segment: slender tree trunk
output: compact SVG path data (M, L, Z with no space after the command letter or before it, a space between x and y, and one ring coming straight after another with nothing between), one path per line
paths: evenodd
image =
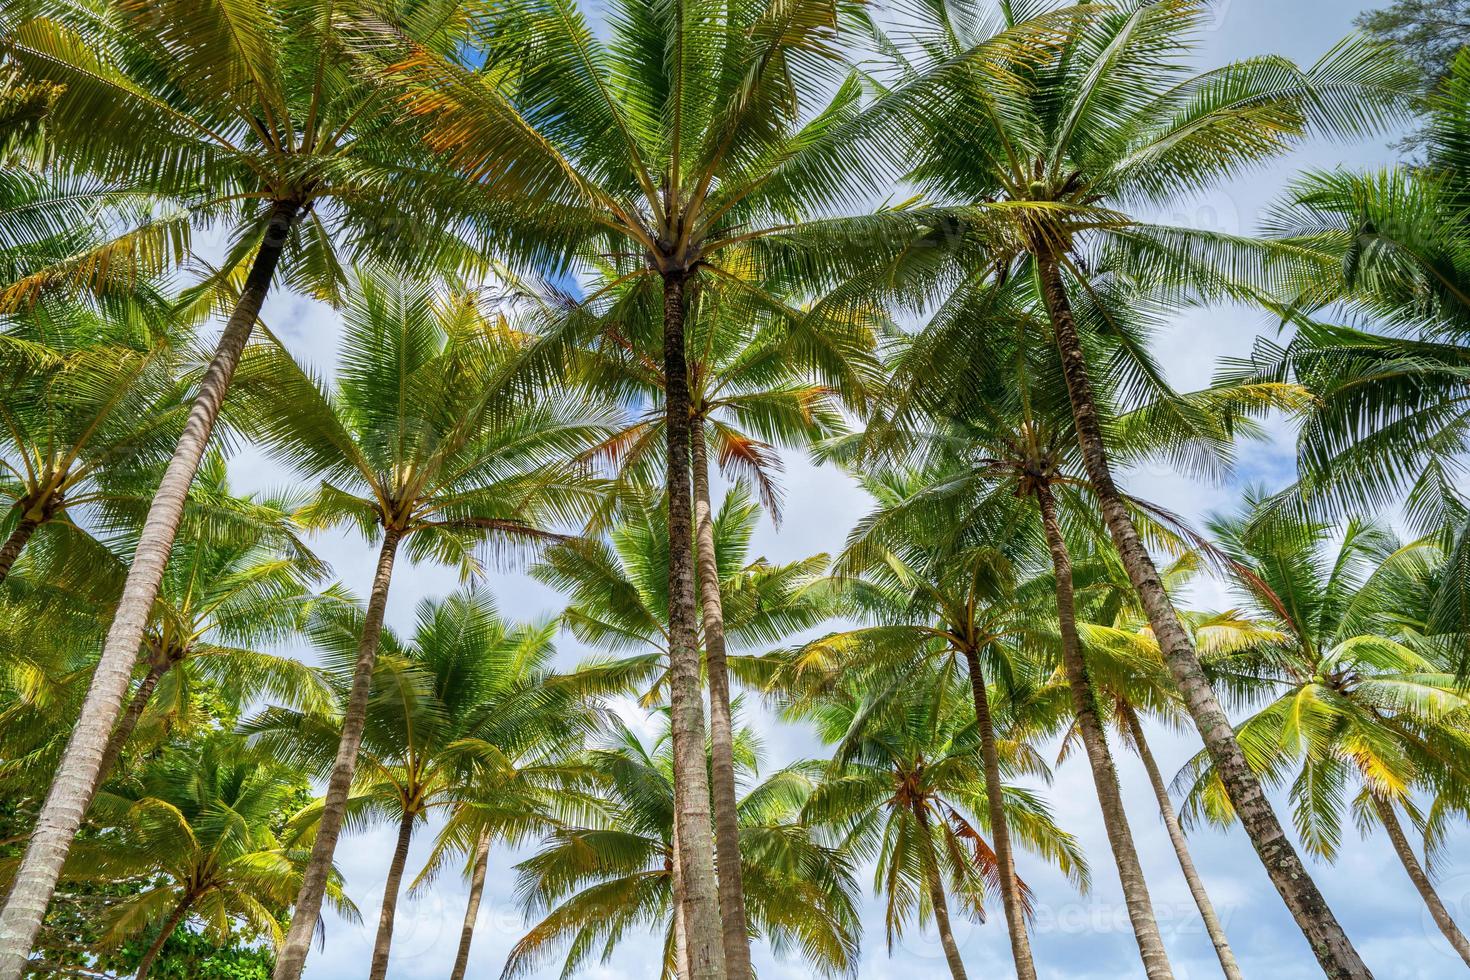
M984 677L977 654L973 651L965 651L980 736L986 795L1001 887L1002 901L1018 980L1038 980L1026 929L1026 915L1019 882L1015 872L1013 853L1005 811L997 748Z
M158 684L173 664L171 660L160 664L153 663L135 691L126 711L111 735L100 767L97 781L99 785L105 780L121 756L122 751L133 732Z
M1470 942L1454 921L1437 893L1414 852L1390 803L1374 794L1370 794L1376 812L1386 831L1395 851L1413 884L1428 908L1438 928L1466 964L1470 967Z
M666 395L667 475L669 506L670 683L671 733L673 739L675 807L684 887L684 907L691 980L726 980L719 902L716 889L699 650L697 646L693 558L694 532L691 516L690 455L690 401L684 330L684 303L685 271L664 274L664 344Z
M449 980L464 980L474 932L488 867L488 859L491 841L489 833L482 833L477 840L474 861L471 876L468 900L457 956Z
M201 382L182 433L153 500L126 578L122 595L76 725L62 757L0 919L0 980L19 980L71 844L96 786L105 749L123 706L142 639L183 512L186 496L236 367L256 321L299 208L295 204L277 203L237 304L220 337L214 355Z
M166 943L185 917L193 899L193 895L186 895L179 903L162 926L159 934L146 951L134 974L135 980L145 980Z
M393 567L402 532L389 526L385 531L365 617L337 754L331 774L314 843L295 902L288 933L277 957L273 980L299 980L317 923L331 870L334 850L344 821L348 795L361 743Z
M1132 583L1141 600L1167 664L1230 799L1262 863L1328 977L1359 980L1372 976L1343 930L1286 835L1236 739L1229 719L1207 680L1190 637L1183 628L1151 558L1135 528L1111 472L1085 358L1057 260L1044 254L1037 257L1043 290L1073 410L1081 454L1101 512Z
M705 657L710 703L711 780L713 801L716 864L726 966L730 980L751 980L753 975L746 922L739 840L737 791L733 755L734 742L730 684L727 666L720 578L716 555L707 452L702 420L691 421L691 433L698 575L702 605Z
M397 903L414 827L415 815L411 812L406 812L401 819L395 849L388 872L370 969L369 980L386 980Z
M1072 563L1057 517L1055 502L1049 487L1040 483L1035 490L1055 573L1057 606L1062 645L1062 657L1074 712L1087 755L1108 839L1115 861L1130 920L1148 978L1162 980L1173 976L1131 833L1118 784L1117 774L1097 709L1095 695L1082 651L1076 623Z
M678 980L689 980L690 973L686 924L683 879L679 856L679 844L677 820L672 829L671 861L670 866L674 941L675 975Z
M40 525L40 521L23 515L0 549L0 583L5 580L14 564L35 531Z
M1122 719L1129 730L1135 746L1147 772L1165 825L1185 879L1217 954L1224 974L1230 980L1245 980L1230 946L1225 932L1192 859L1183 830L1168 794L1167 787L1143 732L1142 725L1132 707L1125 704L1121 708Z
M912 810L920 830L924 852L921 856L921 863L942 948L953 980L967 980L967 974L952 929L946 897L935 851L933 838L926 811L922 802L915 800Z

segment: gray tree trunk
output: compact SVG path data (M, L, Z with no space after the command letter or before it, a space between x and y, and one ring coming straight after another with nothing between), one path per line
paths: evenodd
M468 900L459 946L450 980L464 980L488 867L488 859L490 848L490 834L482 833L477 841L473 867L471 876Z
M257 319L299 208L295 204L280 202L274 205L264 238L196 394L181 435L152 502L126 577L121 598L78 720L61 759L0 918L0 980L20 980L70 846L97 785L103 757L129 687L146 623L151 613L185 505L186 497L236 368Z
M1188 633L1184 629L1112 476L1087 365L1057 258L1043 254L1037 257L1043 292L1070 397L1082 458L1104 519L1122 561L1145 610L1168 667L1239 818L1269 876L1302 931L1325 974L1334 980L1362 980L1372 975L1343 930L1286 835L1238 743L1230 721L1208 681Z
M726 967L730 980L749 980L753 977L745 910L739 840L737 791L733 755L734 734L718 564L716 556L707 452L702 420L696 419L691 422L691 434L698 576L702 606L706 672L709 683L711 767L716 865Z
M697 644L690 472L690 400L684 329L684 288L688 273L672 272L664 275L664 348L666 393L667 487L669 502L670 689L671 735L673 740L675 807L684 895L686 938L692 980L726 980L722 927L714 868L710 792L707 767L700 656Z
M397 904L414 826L415 814L407 812L401 818L394 854L389 867L369 975L370 980L386 980Z
M312 850L295 903L288 933L277 958L272 980L299 980L319 917L332 865L333 855L345 816L347 800L361 743L394 562L402 531L386 527L367 608L339 744Z
M172 661L151 664L149 670L135 691L126 711L111 735L99 770L98 781L99 786L105 780L121 756L122 751L133 732L158 684L172 665Z
M1470 967L1470 942L1456 924L1434 888L1413 850L1389 802L1372 794L1374 808L1387 833L1396 853L1415 887L1424 901L1439 929L1465 963Z
M1128 728L1135 746L1147 772L1165 825L1185 879L1215 949L1224 974L1230 980L1245 980L1221 923L1192 859L1183 830L1168 794L1167 787L1143 732L1142 725L1132 707L1125 704L1121 709L1122 720Z
M1055 573L1058 616L1062 643L1062 656L1074 713L1085 748L1109 843L1114 857L1129 917L1147 976L1153 980L1170 980L1173 976L1129 826L1118 783L1115 767L1097 709L1095 695L1082 651L1076 623L1072 561L1057 517L1056 506L1050 488L1042 483L1035 489Z
M922 802L915 801L912 811L919 827L924 852L921 856L921 864L935 919L936 927L944 954L953 980L967 980L967 974L953 932L945 893L927 813Z
M1027 933L1024 905L1016 872L1005 809L997 748L984 677L977 654L973 651L965 651L981 744L981 749L991 833L994 843L1004 912L1018 980L1038 980Z

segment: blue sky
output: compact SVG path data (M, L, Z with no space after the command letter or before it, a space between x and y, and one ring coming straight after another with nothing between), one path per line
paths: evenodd
M1077 979L1140 976L1140 969L1085 766L1074 757L1062 766L1047 794L1062 824L1081 838L1093 863L1093 891L1079 897L1059 874L1022 855L1019 868L1038 894L1034 952L1043 977ZM1323 890L1377 976L1404 980L1458 975L1463 968L1436 931L1382 835L1359 840L1353 834L1336 865L1313 867ZM1242 832L1195 831L1192 849L1247 976L1286 979L1320 976L1307 948L1261 870ZM1309 63L1350 30L1353 16L1370 4L1340 0L1219 0L1200 55L1202 66L1244 56L1275 52ZM1119 749L1119 770L1142 860L1177 975L1182 980L1218 975L1218 965L1181 879L1138 761ZM869 501L844 477L794 458L787 460L787 510L780 534L763 524L755 551L779 562L836 550ZM1164 217L1176 222L1244 232L1299 167L1372 166L1394 158L1387 136L1352 145L1310 145L1268 169L1185 202ZM337 859L365 919L361 926L328 919L326 949L314 951L305 974L312 980L347 980L365 975L386 865L392 850L392 828L344 836ZM454 956L465 899L464 884L447 874L423 898L405 898L398 912L391 976L408 980L445 977ZM1218 357L1245 354L1257 334L1273 328L1258 312L1211 308L1183 315L1158 340L1158 352L1173 382L1184 389L1207 383ZM1230 503L1242 482L1283 482L1291 472L1291 433L1277 430L1272 441L1243 449L1234 486L1206 487L1164 469L1128 475L1131 486L1145 487L1151 499L1193 518ZM480 918L469 975L497 977L506 953L527 927L513 901L515 853L496 850ZM915 930L885 956L880 904L866 901L863 980L942 978L948 973L933 935ZM329 309L280 292L267 304L265 319L297 355L329 371L338 325ZM448 569L400 564L387 612L390 623L408 628L420 598L447 594L460 584ZM1013 976L998 908L987 925L957 924L962 953L972 977ZM504 612L524 619L559 611L559 597L520 574L496 574L489 579ZM626 942L609 963L579 974L588 980L643 980L655 974L660 942L652 936ZM320 538L320 550L348 585L365 594L372 565L372 545L343 534ZM752 714L762 731L771 767L816 751L810 733ZM1468 857L1442 868L1442 893L1464 922L1470 921L1470 861ZM246 449L232 465L241 489L281 485L288 476ZM1179 733L1154 730L1152 741L1167 778L1194 752L1197 742ZM794 980L812 975L801 962L778 963L760 949L757 964L762 980ZM1205 581L1195 588L1195 604L1223 608L1230 602L1219 585ZM423 832L410 853L410 875L422 865L432 834ZM559 655L570 664L587 652L563 636Z

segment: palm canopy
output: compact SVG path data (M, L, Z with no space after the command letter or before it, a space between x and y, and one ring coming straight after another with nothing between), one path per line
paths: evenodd
M631 504L618 524L603 539L579 540L552 546L531 572L536 579L567 594L570 600L562 622L579 640L613 653L624 654L629 684L653 683L644 699L657 700L664 685L668 654L668 536L666 513L651 501ZM818 578L828 562L825 555L782 565L750 557L751 541L761 510L739 484L728 492L714 521L716 557L721 571L726 634L733 649L756 649L783 642L794 633L818 625L833 612L830 595ZM731 658L737 673L756 667L747 654Z
M841 63L844 45L856 42L859 11L842 3L700 2L673 7L648 0L620 0L607 11L605 36L573 0L515 0L471 17L470 45L456 58L411 43L388 68L402 85L402 102L425 129L426 143L484 192L483 231L508 249L555 267L610 256L630 260L617 268L617 281L665 276L720 280L779 316L781 304L757 289L781 282L809 290L836 284L854 272L906 261L948 244L932 207L893 208L858 218L832 217L833 211L865 200L875 185L904 166L880 123L931 97L935 82L927 79L866 108L860 78ZM997 78L1013 78L1007 63L1038 41L1028 36L978 44L950 69L957 73L979 64Z
M473 263L472 255L457 248L441 206L448 193L417 151L413 133L354 53L375 33L363 23L381 13L381 5L344 5L293 0L250 5L87 1L21 18L10 34L6 52L30 80L53 83L61 90L47 118L48 134L61 151L57 161L67 170L99 180L96 196L136 190L178 203L174 212L139 226L134 235L185 250L191 225L228 222L231 247L213 280L226 284L257 250L276 208L305 216L302 232L286 245L286 281L293 287L331 297L344 282L348 260L367 254L392 257L406 264ZM412 4L395 11L398 23L419 42L440 50L459 44L464 21L443 4ZM108 271L104 261L61 266L69 277Z
M1213 521L1212 530L1241 569L1235 584L1249 611L1279 629L1276 639L1243 646L1229 655L1220 667L1255 679L1253 702L1264 704L1238 726L1249 762L1271 783L1289 785L1296 825L1309 849L1324 856L1335 857L1341 841L1341 817L1350 784L1362 787L1354 805L1361 817L1369 812L1373 798L1403 805L1415 814L1414 794L1463 784L1470 758L1463 724L1470 701L1455 680L1449 643L1424 633L1428 599L1442 554L1431 541L1401 544L1383 526L1362 520L1349 521L1337 543L1332 527L1257 519L1248 511ZM1233 813L1204 760L1196 759L1181 773L1177 784L1190 790L1188 815L1228 821ZM1450 794L1440 820L1453 814L1458 795Z
M91 307L54 298L6 318L0 330L0 373L7 381L7 399L0 411L0 497L8 506L1 528L17 546L5 555L2 578L26 541L16 536L61 518L78 525L85 513L91 522L116 527L119 515L108 504L122 496L135 496L168 457L188 409L176 373L181 338L171 336L164 303L144 289L134 296L110 298Z
M804 819L834 834L843 849L875 864L874 886L886 899L885 923L890 947L916 915L922 923L935 913L926 878L936 865L965 915L985 921L984 896L1000 884L997 856L986 839L990 819L980 758L980 741L968 689L942 671L917 671L904 692L865 692L860 685L847 685L816 704L811 715L820 737L835 748L827 773L803 809ZM1011 784L1003 788L1005 815L1013 840L1060 869L1079 887L1086 890L1090 875L1078 841L1056 825L1048 807L1036 792ZM1026 743L1005 738L1002 764L1008 775L1051 777L1043 762ZM1029 909L1030 891L1023 886L1023 898Z
M303 786L287 769L244 751L240 741L217 732L192 745L174 748L139 769L135 782L101 791L92 811L100 832L91 839L79 840L70 853L65 872L68 877L104 882L144 877L147 885L109 910L103 942L110 946L161 927L151 952L154 956L175 927L187 919L198 919L211 939L222 945L238 926L276 946L281 941L283 916L299 884L307 853L283 843L278 832ZM328 895L333 906L346 918L356 918L356 909L342 891L340 877L334 872Z
M482 568L476 546L485 541L514 547L554 539L549 527L572 525L598 502L597 484L577 458L606 435L612 414L565 393L549 395L528 406L506 396L505 380L526 340L472 294L440 294L430 287L371 272L359 274L345 308L341 363L331 390L277 347L265 351L242 368L250 381L240 401L242 424L265 442L274 457L303 474L321 478L320 492L299 517L310 526L350 523L368 535L381 526L402 537L412 559L433 559L459 566L467 576Z
M1431 98L1424 166L1371 172L1319 171L1300 176L1266 218L1271 236L1315 261L1280 286L1282 320L1296 328L1289 343L1260 339L1250 360L1225 365L1225 373L1237 377L1296 377L1320 399L1302 432L1299 447L1301 483L1290 496L1310 505L1315 515L1342 516L1366 505L1376 508L1403 505L1407 517L1421 533L1462 524L1468 508L1458 484L1470 431L1467 421L1467 330L1470 326L1470 225L1465 216L1470 198L1470 121L1464 109L1470 94L1470 56L1455 61L1443 92Z
M895 87L947 68L951 59L986 40L1046 26L1053 42L1015 68L1027 83L1019 92L1007 76L984 72L950 73L940 111L909 116L910 140L921 148L910 179L941 200L997 203L1008 218L1009 242L989 263L1001 270L1032 255L1060 262L1076 296L1086 294L1086 269L1106 267L1165 295L1225 289L1262 280L1252 270L1262 252L1247 239L1152 223L1136 218L1281 155L1307 135L1359 136L1380 127L1405 107L1413 85L1406 68L1378 46L1355 40L1344 41L1306 69L1278 56L1246 59L1196 74L1185 55L1211 14L1200 0L1125 0L1064 6L1045 0L1003 4L991 15L958 16L936 0L917 4L908 24L877 37Z
M115 731L109 752L114 759L133 737L150 753L179 730L188 730L223 712L232 716L263 696L296 705L320 706L328 695L317 671L293 658L266 652L266 647L296 637L313 600L312 589L325 567L300 540L286 501L266 496L231 494L222 457L212 456L192 490L186 519L143 633L142 650L147 669L132 694L132 705ZM96 659L96 645L118 603L132 539L126 534L42 544L22 563L1 606L7 653L4 662L15 697L4 715L6 754L18 776L35 767L48 771L67 734L58 717L73 717Z
M413 634L402 638L385 627L349 810L349 821L399 820L408 817L421 824L435 811L480 803L478 779L500 775L547 752L549 743L575 734L590 723L584 696L596 691L550 673L553 623L519 624L504 621L487 592L473 588L441 600L420 602ZM333 702L308 712L275 704L242 726L265 752L322 776L332 768L340 730L338 702L345 702L356 660L363 615L361 608L338 590L317 604L305 629L324 657L324 667L336 693ZM296 823L307 829L320 812L320 802L304 810ZM527 826L536 827L536 812L521 815ZM527 830L507 825L505 831L513 837Z
M661 978L676 977L672 876L674 796L671 749L666 732L647 744L620 720L614 719L605 743L588 751L584 763L597 776L601 799L584 823L567 824L550 833L537 853L520 864L518 891L527 910L547 913L513 949L503 975L516 977L536 968L560 946L569 948L561 975L568 978L592 956L608 957L630 932L658 929L664 945ZM756 937L764 937L778 956L795 954L826 976L850 975L857 967L858 924L852 863L844 852L819 842L799 817L817 782L819 766L798 762L755 781L757 759L749 730L737 737L737 767L753 783L740 799L741 849L749 925Z
M690 293L685 323L691 417L723 473L754 485L773 519L779 519L781 461L776 448L802 448L844 430L844 409L861 410L882 382L876 347L887 326L880 309L844 301L837 291L804 302L781 297L778 286L711 279ZM647 279L621 280L611 267L585 288L590 299L569 309L553 309L548 333L566 329L587 339L577 348L577 380L628 405L631 417L600 452L631 484L656 484L664 441L664 370L661 289Z

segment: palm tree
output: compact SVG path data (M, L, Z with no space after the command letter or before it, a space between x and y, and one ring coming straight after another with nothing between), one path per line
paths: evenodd
M585 823L558 827L520 867L519 889L528 911L546 911L545 917L513 948L502 976L509 978L531 971L560 944L569 946L563 974L571 974L600 946L606 955L631 930L653 927L663 933L664 956L660 977L668 980L685 972L677 952L677 915L673 902L675 870L672 751L665 733L646 745L619 719L613 717L607 743L588 751L585 764L601 778L602 802ZM844 975L856 967L859 924L854 900L855 882L849 856L823 844L799 821L802 805L813 791L820 769L813 763L794 763L750 787L740 801L742 858L752 936L765 935L778 954L796 949L809 964L826 976ZM736 731L735 756L743 773L754 776L756 763L749 732Z
M1188 723L1184 710L1127 576L1111 554L1091 552L1078 561L1079 630L1103 709L1109 713L1122 741L1136 752L1146 771L1160 815L1189 890L1227 978L1237 980L1243 976L1223 926L1194 863L1181 822L1144 729L1142 714L1156 715L1175 727ZM1232 610L1220 613L1183 612L1181 616L1207 668L1244 648L1277 642L1280 632ZM1174 592L1201 568L1199 556L1189 551L1162 571L1166 587Z
M995 844L997 875L1014 961L1021 974L1034 972L1026 930L1023 896L1015 868L1004 804L1000 753L987 676L1011 686L1028 666L1020 656L1038 624L1025 597L1017 592L1017 559L1024 546L1014 513L994 510L992 526L982 531L971 525L976 541L957 548L908 536L894 541L867 532L882 525L883 514L918 491L921 478L907 471L866 474L862 485L878 500L879 508L859 523L836 566L838 581L857 615L877 623L831 634L784 654L768 684L801 700L845 678L861 678L873 692L899 691L913 672L937 668L958 679L961 672L968 675L979 738L990 827Z
M706 672L710 691L711 780L716 864L729 870L719 877L721 909L743 909L732 741L733 733L720 568L716 554L709 457L712 451L723 472L737 475L754 486L773 521L780 518L779 458L774 446L807 446L842 429L842 406L859 407L878 374L873 312L837 301L830 310L821 301L772 316L767 310L778 303L773 289L764 289L761 303L750 303L747 286L734 287L714 279L691 291L685 321L689 368L690 428L697 581ZM659 295L646 280L633 280L602 291L592 307L600 320L595 338L580 352L586 382L647 407L610 439L605 450L624 480L650 485L662 456L665 384ZM804 370L814 360L818 371Z
M504 623L488 594L476 589L420 604L414 636L403 642L385 628L362 740L359 769L348 804L349 817L361 820L389 818L398 824L398 835L387 877L370 977L385 978L398 897L414 828L439 812L456 811L456 826L430 859L437 864L444 844L485 814L479 794L523 786L514 815L509 797L485 799L485 809L496 809L503 822L494 829L507 836L523 835L550 824L548 795L575 789L575 770L528 756L528 749L545 753L549 742L567 738L588 723L564 680L557 686L548 675L553 626ZM324 776L332 770L340 727L337 717L272 706L244 727L267 753ZM350 690L363 617L360 608L327 606L316 612L310 632L333 668L335 686L344 697ZM298 832L316 827L323 812L318 802L293 821ZM541 791L542 809L526 807L528 792Z
M768 0L735 4L706 0L672 7L657 0L620 0L604 14L610 37L602 39L573 0L518 0L497 5L472 58L456 61L410 45L389 68L402 81L407 109L426 127L426 141L488 197L483 225L496 246L531 253L560 268L574 258L612 262L616 284L636 280L658 298L662 331L667 492L669 509L673 736L678 767L680 846L689 887L686 904L695 978L750 977L749 950L732 874L716 886L700 692L690 465L692 444L689 342L686 333L689 299L715 279L779 316L785 314L761 290L774 282L809 291L944 242L932 209L900 207L862 218L814 218L867 196L874 179L898 164L878 125L899 101L921 100L922 92L886 97L877 112L863 110L858 75L839 80L844 5L826 0L797 4ZM509 186L519 195L509 205L500 189ZM991 64L988 47L972 59ZM819 364L823 351L802 352Z
M666 573L669 543L666 514L653 501L628 501L619 521L603 540L577 540L551 546L531 571L532 577L566 594L570 600L561 621L578 640L621 657L606 666L608 685L622 683L626 689L642 689L640 702L645 708L665 705L669 680L668 586ZM791 635L819 624L835 612L830 591L820 577L829 560L823 555L781 565L750 557L751 541L762 510L739 483L728 492L712 523L715 558L724 575L722 582L724 635L732 650L763 648L786 641ZM735 674L760 683L766 670L761 657L738 653L730 658Z
M1324 858L1335 858L1340 842L1344 792L1352 779L1362 787L1352 807L1361 828L1381 825L1441 931L1469 966L1470 942L1455 924L1406 839L1396 812L1399 808L1421 822L1413 791L1463 786L1470 767L1470 743L1463 726L1470 700L1450 669L1449 642L1424 634L1426 603L1442 554L1431 542L1400 543L1381 525L1354 519L1341 529L1341 544L1331 544L1338 530L1328 525L1251 519L1261 495L1252 493L1242 514L1215 519L1210 528L1241 569L1233 584L1253 614L1276 623L1281 632L1277 642L1239 651L1222 666L1266 683L1269 700L1238 726L1242 743L1251 747L1250 764L1273 786L1288 781L1296 826L1307 849ZM1177 780L1191 790L1186 815L1229 822L1234 815L1208 759L1195 758Z
M161 321L162 305L142 289L136 297L112 298L95 307L51 299L10 318L0 338L0 359L13 363L16 378L0 414L0 499L9 502L3 526L8 531L0 548L0 582L6 577L34 533L58 521L71 521L71 515L102 509L120 493L137 493L139 480L154 476L177 438L176 428L187 409L173 375L177 355Z
M488 318L473 295L436 296L432 288L365 271L357 276L346 306L341 368L331 392L281 350L267 351L249 369L249 384L239 400L256 433L280 460L322 483L315 500L299 516L310 527L349 523L371 537L381 532L379 555L356 649L352 679L313 854L276 972L277 980L293 980L300 975L318 913L329 861L343 822L363 733L393 567L401 545L412 559L455 562L469 575L481 567L475 551L481 545L532 546L559 539L547 522L569 523L596 506L599 493L576 459L607 434L606 418L570 397L545 396L529 407L507 398L506 382L526 344L499 318Z
M245 9L167 1L160 3L76 4L54 17L41 13L7 31L6 53L30 80L62 86L47 118L47 131L67 169L185 203L188 213L168 226L232 218L231 248L219 272L198 293L207 299L223 290L230 311L150 508L87 701L29 843L24 871L0 915L0 980L18 980L66 854L97 781L106 744L122 706L148 615L162 577L188 491L258 313L283 258L288 281L331 296L343 277L338 245L427 265L454 251L452 237L435 233L435 185L390 101L375 94L372 73L347 68L354 20L331 5L258 4ZM424 43L454 45L453 26L417 4L406 28ZM414 215L423 223L404 229L403 215Z
M264 645L294 636L313 599L309 589L325 567L302 543L283 500L232 495L222 457L211 453L191 490L183 524L142 639L146 665L106 746L101 772L106 780L152 705L150 733L140 754L152 753L173 731L217 710L238 711L262 695L297 705L321 705L328 695L318 672L294 659L262 651ZM108 626L126 575L127 534L101 542L66 527L74 539L42 543L12 581L7 611L15 616L4 628L6 643L21 651L16 658L49 681L28 691L20 690L2 718L7 758L26 760L25 770L49 771L63 747L65 733L80 706L93 661L89 653ZM121 521L147 506L146 498L118 496L104 505Z
M995 828L983 765L977 765L979 735L967 688L942 669L913 674L902 693L842 688L817 703L812 712L820 737L836 747L826 775L804 807L804 820L835 830L842 849L876 861L875 886L885 894L887 937L890 949L916 911L921 921L933 916L953 980L967 976L951 926L948 897L952 895L965 915L984 921L984 893L999 886L1001 872L997 855L981 831ZM1089 875L1077 841L1055 824L1046 806L1033 792L1014 786L1001 787L1006 824L1020 844L1059 866L1079 887L1086 888ZM1011 773L1050 776L1026 744L1005 740L1005 766ZM1029 892L1017 881L1023 906L1029 907Z
M215 732L196 746L171 749L136 773L137 790L109 788L100 793L92 812L104 831L95 838L77 844L67 862L65 875L104 880L142 876L148 884L109 910L104 943L111 945L156 929L134 972L136 978L145 978L174 931L191 916L200 918L215 942L224 942L234 922L240 921L278 947L282 939L280 916L299 886L307 853L283 845L272 828L284 818L298 785L290 772L245 753L237 737ZM328 890L328 898L343 916L355 917L356 910L343 894L335 871Z
M898 79L921 75L984 37L1035 14L1056 28L1058 38L1048 57L1033 66L1027 91L997 90L982 73L972 73L952 87L945 111L911 118L912 142L920 149L913 176L920 188L948 200L1001 202L1013 217L1010 240L985 263L1001 278L1036 277L1072 407L1081 459L1106 524L1140 597L1192 717L1217 763L1260 859L1329 976L1365 976L1365 967L1288 841L1232 734L1229 721L1170 602L1114 478L1087 346L1074 314L1073 301L1087 292L1087 268L1096 266L1136 280L1145 292L1168 297L1233 290L1266 250L1242 239L1136 221L1125 209L1159 206L1280 154L1308 132L1359 134L1380 124L1407 96L1410 84L1391 57L1362 43L1345 42L1307 70L1276 57L1234 63L1193 77L1176 57L1208 11L1198 0L1121 0L1052 11L1050 3L1004 4L1000 19L950 18L939 2L908 44L891 42Z
M985 511L1010 508L1013 498L1033 498L1041 524L1040 543L1050 555L1051 584L1058 612L1056 640L1076 731L1086 751L1126 901L1147 973L1161 977L1171 973L1130 831L1079 627L1071 538L1091 543L1098 531L1088 481L1078 453L1072 412L1056 352L1029 339L1047 320L1032 277L996 282L985 274L961 283L948 295L920 334L897 345L890 393L862 435L827 443L824 452L870 468L878 464L913 468L916 491L871 520L864 534L872 541L936 541L963 548L966 541L983 541L996 522ZM1200 477L1218 477L1229 467L1235 439L1258 434L1251 417L1270 408L1296 410L1309 399L1296 386L1260 381L1180 394L1168 386L1142 343L1160 312L1105 273L1091 279L1075 314L1090 329L1089 361L1107 366L1096 384L1114 462L1135 465L1152 460L1170 463ZM1131 498L1127 502L1136 522L1163 547L1178 550L1177 520L1159 507Z
M1225 367L1228 377L1296 378L1318 397L1301 430L1298 484L1279 494L1272 507L1324 519L1398 506L1415 531L1458 537L1457 555L1470 548L1465 529L1470 510L1457 477L1464 464L1467 331L1470 320L1470 227L1464 207L1470 199L1470 120L1463 109L1470 92L1470 57L1455 61L1441 91L1430 98L1424 165L1371 172L1310 172L1298 179L1266 218L1266 230L1303 259L1283 264L1287 273L1277 287L1281 315L1297 329L1288 344L1260 339L1250 360ZM1442 628L1464 629L1470 610L1470 581L1462 572L1445 578L1434 618Z

